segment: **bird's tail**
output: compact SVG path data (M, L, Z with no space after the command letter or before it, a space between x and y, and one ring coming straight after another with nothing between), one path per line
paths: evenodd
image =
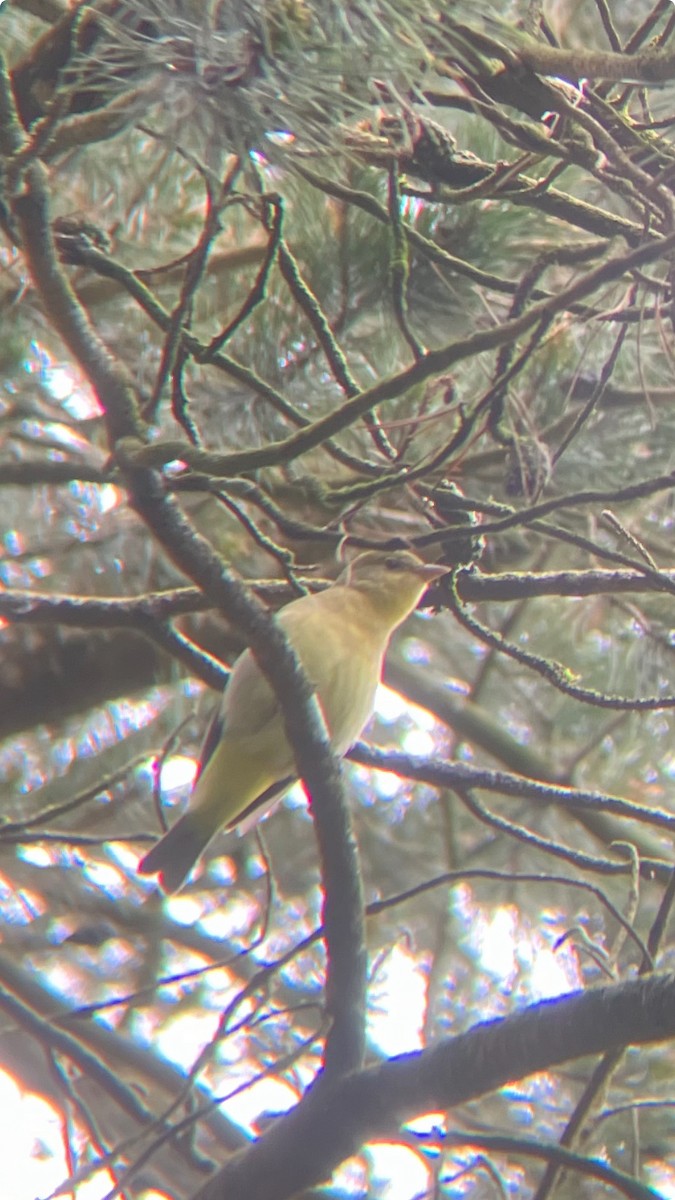
M220 826L220 820L209 820L211 814L203 804L184 814L176 823L149 851L140 862L138 868L139 873L145 875L158 874L161 887L168 894L178 891ZM289 776L270 786L228 823L222 827L226 830L236 830L241 834L248 832L274 805L294 782L294 778Z
M176 892L180 888L211 839L215 831L204 819L204 814L195 811L186 813L172 827L150 850L141 861L138 868L140 874L147 875L159 874L159 879L162 889L168 893Z

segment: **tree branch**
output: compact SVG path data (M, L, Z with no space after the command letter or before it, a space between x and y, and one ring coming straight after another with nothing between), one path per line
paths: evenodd
M675 1036L675 976L663 975L570 995L532 1005L505 1019L481 1023L458 1037L444 1040L431 1050L404 1055L331 1084L317 1084L289 1116L279 1118L252 1148L237 1154L198 1192L196 1200L286 1200L302 1190L327 1179L333 1170L368 1140L394 1136L402 1123L426 1112L444 1111L529 1075L588 1054L599 1054L623 1046L658 1042Z

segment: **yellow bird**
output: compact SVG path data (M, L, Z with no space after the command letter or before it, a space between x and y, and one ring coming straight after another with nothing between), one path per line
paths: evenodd
M447 566L425 563L407 550L386 554L368 551L357 556L329 589L293 600L276 617L315 688L335 752L342 756L357 739L370 717L388 643L393 632L415 608L430 582L447 573ZM201 771L195 784L191 807L143 858L138 869L143 874L159 874L162 887L169 893L178 890L218 829L231 829L263 814L295 780L294 754L286 737L282 713L274 694L249 649L238 658L203 749Z

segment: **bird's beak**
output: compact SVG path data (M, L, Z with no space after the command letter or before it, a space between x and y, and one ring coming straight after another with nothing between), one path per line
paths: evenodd
M449 573L451 569L446 564L434 563L421 563L417 571L420 577L430 583Z

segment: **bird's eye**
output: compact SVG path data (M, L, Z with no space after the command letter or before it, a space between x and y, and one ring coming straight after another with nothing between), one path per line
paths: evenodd
M385 567L389 570L400 570L402 565L399 557L395 556L388 556L384 561Z

